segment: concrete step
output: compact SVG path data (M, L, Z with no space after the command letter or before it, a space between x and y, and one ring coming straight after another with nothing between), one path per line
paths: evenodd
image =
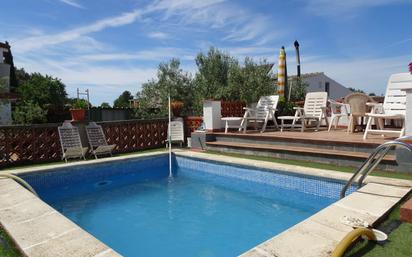
M323 149L345 151L370 153L381 144L372 142L355 142L341 138L332 139L328 138L327 139L317 138L315 139L311 138L307 138L303 135L299 135L300 137L284 135L279 136L275 135L266 136L263 134L232 134L218 133L214 132L213 134L214 140L208 140L210 141L235 143L256 144L262 144L278 146L282 145L285 146L306 147L319 149L319 148Z
M265 144L260 142L256 143L233 142L223 141L216 141L212 142L206 142L207 150L213 150L237 153L265 156L288 159L302 160L333 164L343 166L350 166L357 167L369 157L369 153L365 152L342 150L329 149L325 148L288 145L283 145ZM395 170L397 164L395 155L388 155L381 161L380 169L389 170Z

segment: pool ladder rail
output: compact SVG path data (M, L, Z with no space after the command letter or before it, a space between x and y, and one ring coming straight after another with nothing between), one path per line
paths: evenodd
M21 185L36 196L38 197L38 195L34 189L24 180L21 178L13 174L9 173L0 173L0 177L12 179Z
M353 175L348 181L342 189L340 193L340 197L341 199L345 197L347 191L351 186L355 180L355 179L359 178L357 182L357 187L359 188L362 186L365 179L378 165L382 159L386 156L391 149L398 147L409 150L412 153L412 136L404 136L406 137L401 137L395 140L384 143L379 146L373 151L365 162L361 166Z

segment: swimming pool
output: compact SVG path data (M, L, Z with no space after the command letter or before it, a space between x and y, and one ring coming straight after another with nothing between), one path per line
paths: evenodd
M337 181L259 169L179 156L173 158L173 178L168 177L168 155L160 155L149 157L53 170L36 173L27 173L21 176L32 185L43 200L97 238L125 256L236 256L258 244L276 235L338 200L339 192L343 185Z

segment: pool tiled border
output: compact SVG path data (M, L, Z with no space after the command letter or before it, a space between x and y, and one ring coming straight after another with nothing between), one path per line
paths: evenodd
M298 224L241 255L243 257L252 257L275 256L279 257L298 256L306 257L315 256L330 256L330 253L344 235L349 232L351 228L341 224L339 220L343 215L358 217L374 224L412 189L412 181L369 176L366 181L367 185L343 199L331 205ZM120 255L85 231L11 179L0 179L0 223L11 236L23 253L29 257L57 257L61 256L82 257L88 256L101 257L115 257ZM239 158L189 151L174 151L179 156L197 158L232 164L254 167L277 171L284 171L292 173L345 181L349 179L351 174L334 171L318 169ZM69 163L2 171L17 174L50 170L77 166L148 157L165 154L165 151L147 153Z

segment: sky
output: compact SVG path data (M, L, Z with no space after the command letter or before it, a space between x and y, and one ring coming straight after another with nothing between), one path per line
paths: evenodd
M60 78L65 84L69 96L74 97L77 88L83 91L89 89L92 104L98 105L102 102L111 102L126 89L134 94L141 88L141 84L155 77L159 63L168 61L172 58L179 58L183 69L193 74L197 71L194 59L199 52L206 52L212 45L242 60L247 56L252 57L257 61L265 59L276 63L280 47L286 46L289 75L296 73L296 58L293 42L297 39L300 44L302 73L322 72L347 87L359 88L367 92L384 93L389 74L407 71L412 58L412 0L261 0L257 1L193 0L159 0L155 1L139 0L3 0L0 6L0 42L10 41L16 66L30 72L38 72ZM272 72L277 72L276 66Z

